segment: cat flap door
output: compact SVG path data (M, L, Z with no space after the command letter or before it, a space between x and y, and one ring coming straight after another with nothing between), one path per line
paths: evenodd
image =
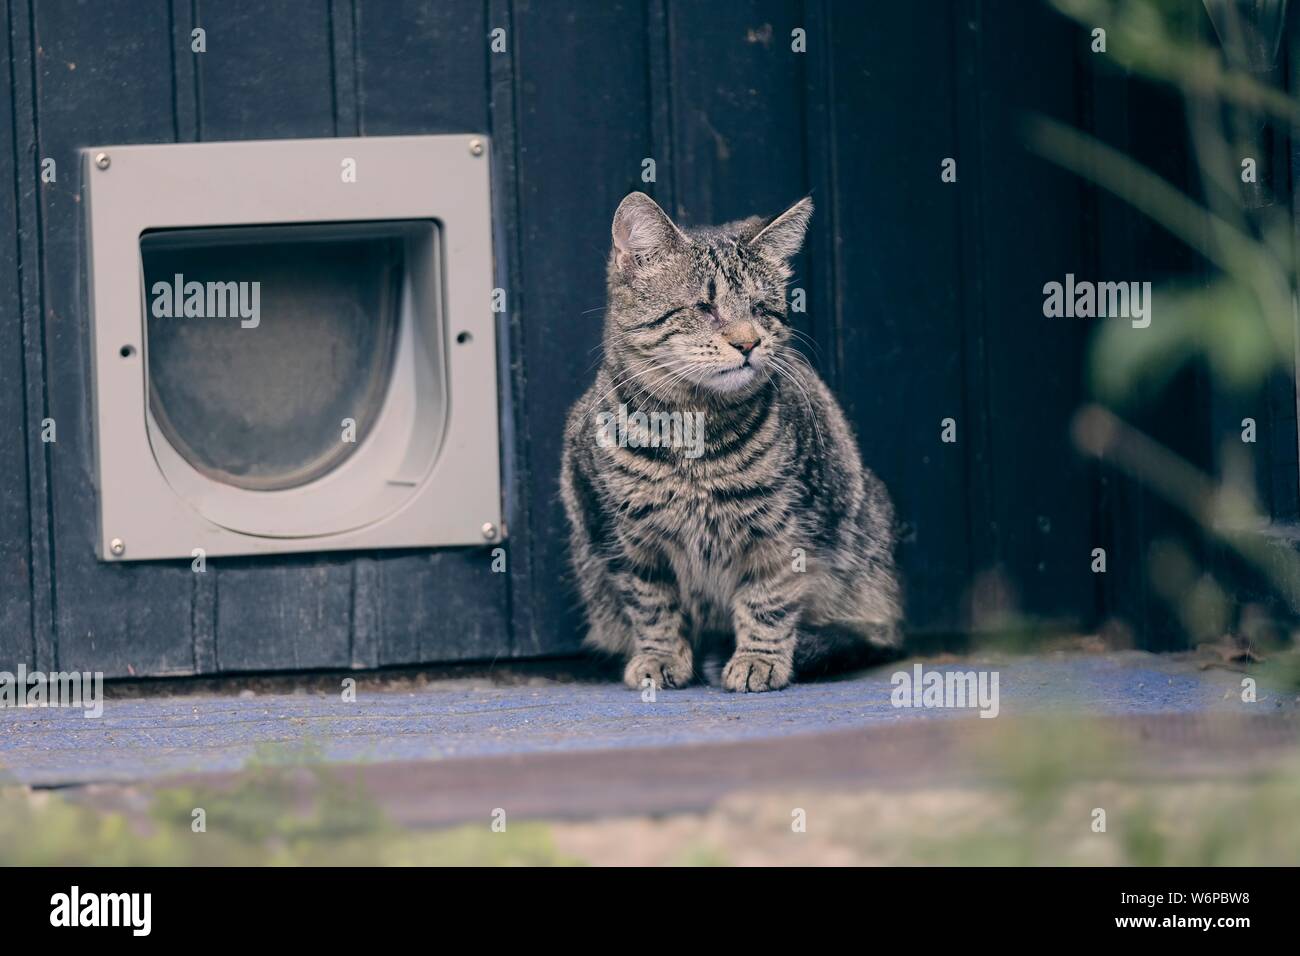
M484 137L437 136L102 147L84 153L100 558L113 561L325 550L482 544L500 534L501 518L489 163Z

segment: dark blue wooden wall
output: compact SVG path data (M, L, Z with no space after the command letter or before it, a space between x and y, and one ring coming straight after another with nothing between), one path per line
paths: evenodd
M1079 182L1025 152L1017 124L1024 109L1089 122L1100 87L1086 74L1086 36L1036 3L968 0L873 3L826 0L300 0L1 0L5 70L0 71L0 600L0 662L144 675L275 669L336 668L573 653L581 636L556 488L563 414L594 372L611 212L629 189L645 188L686 225L774 212L810 192L818 209L796 283L807 291L810 354L842 399L869 462L889 484L899 508L910 625L918 635L958 632L1011 608L1062 629L1090 628L1117 604L1089 570L1090 549L1110 539L1117 517L1103 514L1098 473L1073 452L1067 425L1081 400L1086 325L1046 321L1041 312L1043 282L1092 269L1097 250L1085 231L1096 204ZM491 574L488 548L215 560L199 575L186 562L103 564L94 557L95 500L77 150L85 145L456 132L490 133L509 282L509 376L502 389L516 422L508 448L509 574ZM940 443L940 420L957 419L958 443ZM207 30L207 53L189 52L193 26ZM943 158L958 160L958 182L940 182ZM57 183L40 182L42 158L57 160ZM491 53L488 33L505 28L507 52ZM807 30L807 53L791 51L792 29ZM42 443L40 422L57 421L57 443ZM639 179L646 157L657 160L657 183Z

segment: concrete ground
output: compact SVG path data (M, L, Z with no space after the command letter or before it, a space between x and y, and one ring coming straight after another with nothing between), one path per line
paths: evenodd
M938 719L977 720L977 710L901 709L891 706L891 675L914 665L908 660L842 679L793 686L778 693L736 695L708 685L657 693L654 703L614 682L522 675L509 669L474 677L437 677L395 682L360 678L355 701L343 700L342 678L309 678L309 689L288 679L255 690L233 684L228 693L187 693L109 698L100 719L86 719L79 710L0 708L0 767L21 784L49 787L237 770L260 754L273 758L274 748L305 748L325 762L441 761L492 756L631 749L761 740L864 729ZM1196 660L1132 653L965 660L924 666L945 670L995 669L999 676L999 716L1003 719L1046 714L1117 716L1168 714L1296 714L1297 700L1261 690L1256 703L1241 702L1241 672L1201 666Z

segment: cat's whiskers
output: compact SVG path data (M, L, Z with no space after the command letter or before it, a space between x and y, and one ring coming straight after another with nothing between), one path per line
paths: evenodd
M651 359L643 359L634 369L630 370L625 367L621 371L627 373L623 378L612 382L606 392L591 401L589 410L593 412L598 408L606 404L607 400L613 396L625 384L634 380L640 375L650 369L655 360Z
M781 352L782 356L791 361L796 362L806 368L814 374L817 374L815 368L807 357L797 350L789 347L784 347Z
M651 397L658 401L668 404L673 404L673 398L672 391L678 382L690 374L693 368L697 363L692 359L680 357L661 364L666 374L651 390Z
M809 412L809 417L814 429L820 451L825 454L825 445L820 427L817 421L817 415L811 397L804 386L799 380L796 371L774 352L769 361L775 370L798 388Z
M794 336L807 344L821 360L821 351L817 342L809 335L791 326L787 326L788 331Z
M640 380L658 370L665 369L670 372L675 370L678 365L685 360L676 359L666 363L656 357L652 357L641 361L634 371L626 375L620 380L614 383L601 398L597 404L603 404L616 390L629 383ZM639 386L632 398L639 398L648 392L652 398L662 401L667 400L658 396L654 388L655 382Z
M665 391L675 388L677 384L683 381L689 381L697 383L697 379L699 363L692 359L680 359L674 371L663 383ZM668 400L664 398L660 400Z
M609 354L609 346L633 343L635 338L643 330L617 330L615 331L606 331L601 340L589 350L588 354L600 351L601 353L591 364L587 370L603 361Z
M609 398L614 397L621 387L635 381L645 374L649 373L657 363L656 359L648 358L642 360L633 368L624 367L622 371L626 373L623 377L612 382L611 386L599 400L598 404L604 404Z

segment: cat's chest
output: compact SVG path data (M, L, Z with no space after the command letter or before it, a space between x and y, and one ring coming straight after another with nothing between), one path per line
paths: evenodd
M665 497L666 518L679 532L687 544L707 549L715 549L717 545L738 539L748 522L724 505L724 495L716 489L702 487L685 482L677 482Z
M756 552L778 545L783 522L793 506L794 454L777 414L761 408L750 416L709 423L698 432L704 440L696 445L657 447L620 441L607 443L605 472L609 500L631 550L669 555L681 576L704 582L726 575L733 566L743 571Z
M662 549L669 557L684 591L705 597L722 597L734 589L734 583L742 575L750 545L750 537L746 522L722 506L716 495L702 488L678 488L669 500L661 517L661 526L672 529L672 533L658 538Z
M668 559L683 596L697 605L726 607L751 568L771 565L773 549L784 554L790 547L788 539L798 531L796 481L783 478L794 469L790 450L775 432L754 434L749 442L735 444L732 453L697 456L653 454L637 449L611 448L605 475L622 546L639 561Z
M656 542L671 556L680 576L691 579L700 589L712 591L717 580L742 573L759 550L776 545L769 536L773 514L787 510L789 504L781 493L749 494L741 481L706 483L676 475L659 485L655 496L661 504L646 516L652 523L638 530L650 533L637 536L644 541Z

